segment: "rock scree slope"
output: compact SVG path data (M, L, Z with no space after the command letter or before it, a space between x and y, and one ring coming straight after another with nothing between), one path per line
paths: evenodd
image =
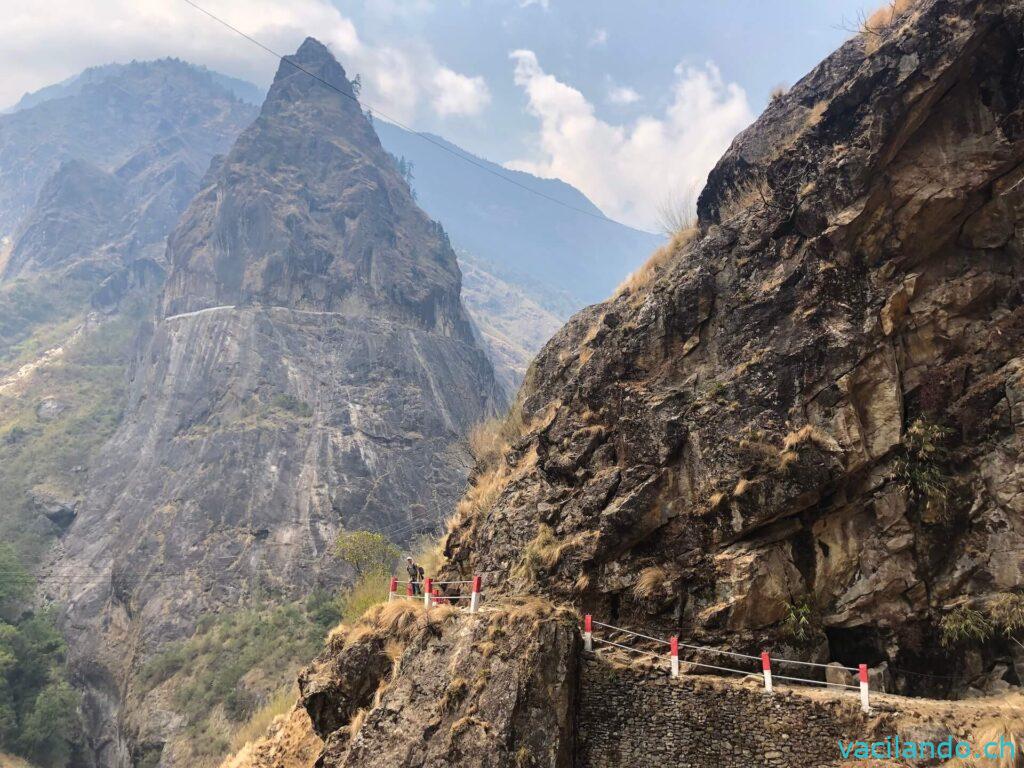
M42 591L61 604L74 674L84 690L90 749L96 766L127 766L144 759L166 766L191 764L187 747L177 735L186 723L165 690L147 691L138 673L164 643L189 637L203 613L237 606L257 593L263 601L298 599L318 585L337 585L342 577L330 553L338 528L384 528L445 509L464 483L470 461L460 440L471 424L496 412L504 400L459 301L460 273L445 233L415 206L407 186L384 154L360 106L291 65L291 60L352 96L346 74L323 45L309 38L280 68L258 118L212 168L168 243L169 274L156 321L139 342L124 421L90 468L91 492L50 558Z

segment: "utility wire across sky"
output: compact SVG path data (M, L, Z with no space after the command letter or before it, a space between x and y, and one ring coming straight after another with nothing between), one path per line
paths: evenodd
M564 208L598 220L617 225L622 225L605 215L574 206L522 183L511 177L499 172L429 136L406 125L370 104L363 102L283 55L191 0L181 0L186 4L199 11L218 23L257 46L268 54L306 74L342 96L370 109L372 113L381 117L451 155L507 183Z

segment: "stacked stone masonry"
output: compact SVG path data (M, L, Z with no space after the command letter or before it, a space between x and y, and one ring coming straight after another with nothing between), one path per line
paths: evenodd
M687 676L672 680L664 670L642 670L616 667L595 658L582 664L580 706L578 714L577 768L749 768L759 766L804 768L839 765L838 740L858 739L866 728L855 697L837 695L835 701L816 701L782 690L769 695L752 682L750 688Z

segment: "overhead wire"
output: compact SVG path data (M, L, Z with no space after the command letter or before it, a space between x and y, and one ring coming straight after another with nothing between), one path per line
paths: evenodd
M339 88L332 83L298 64L289 57L279 53L257 39L239 29L227 21L211 12L192 0L181 0L185 3L258 47L270 55L304 73L346 98L370 109L372 113L383 117L389 122L403 129L452 156L484 172L520 189L564 208L603 222L614 224L620 223L599 212L590 211L573 205L520 182L492 168L480 161L450 146L408 126L393 116Z

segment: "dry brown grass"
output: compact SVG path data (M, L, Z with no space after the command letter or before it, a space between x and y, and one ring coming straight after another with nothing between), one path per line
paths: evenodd
M813 425L807 424L799 429L790 432L783 438L783 451L790 451L797 448L802 445L812 443L826 447L830 445L832 441L826 434Z
M738 498L744 495L749 489L752 484L747 478L740 478L732 492L732 497Z
M614 293L612 298L633 294L651 283L662 269L666 266L679 251L696 237L699 231L695 226L674 233L669 243L656 250L643 265L632 273L619 285Z
M888 29L915 4L917 0L892 0L871 13L862 21L860 32L864 39L865 53L870 54L876 50L880 44L883 33Z
M652 566L642 570L633 586L633 595L642 600L645 600L663 594L665 583L668 579L668 574L666 570L659 566Z
M805 127L810 128L817 125L819 123L827 108L828 104L825 100L820 100L810 109L805 118ZM814 182L810 182L813 188Z
M450 727L449 734L452 739L456 738L464 732L473 727L484 727L484 721L474 716L470 715L455 721Z
M783 97L788 93L788 87L784 84L780 83L773 87L770 92L769 97L771 102L777 101Z
M237 753L225 759L221 764L221 768L308 768L318 757L324 744L315 733L305 708L295 706L285 713L276 716L263 733L246 742Z
M234 731L231 741L231 749L234 754L251 742L255 742L265 736L269 727L277 718L290 712L298 698L298 691L296 685L289 685L279 691L263 706L257 711L243 724Z
M542 573L554 571L566 553L582 546L589 539L599 535L598 531L588 531L579 533L569 539L559 540L550 526L540 524L536 535L523 550L522 559L513 571L513 576L527 584L533 584Z
M476 461L486 467L493 467L499 463L510 445L524 433L525 427L521 408L516 404L504 418L490 418L472 427L468 436L470 449Z
M353 716L349 723L348 728L350 739L355 739L362 727L368 712L367 708L360 708Z
M779 454L778 467L779 471L785 471L799 458L799 454L793 450L785 450Z
M446 687L439 704L440 712L447 713L453 712L469 690L468 682L463 677L456 677L450 681Z
M467 490L464 496L457 502L454 514L447 524L448 533L452 533L459 528L467 521L490 509L510 480L510 476L505 467L499 465L476 477Z
M591 581L590 575L585 572L581 572L574 581L573 588L578 593L584 592L589 588Z
M1000 757L992 758L973 758L965 759L957 758L942 764L947 768L1024 768L1024 725L1018 720L1012 720L1005 718L997 718L982 723L974 729L970 740L975 744L978 750L985 744L1006 745ZM1015 745L1013 750L1008 749L1010 744Z

